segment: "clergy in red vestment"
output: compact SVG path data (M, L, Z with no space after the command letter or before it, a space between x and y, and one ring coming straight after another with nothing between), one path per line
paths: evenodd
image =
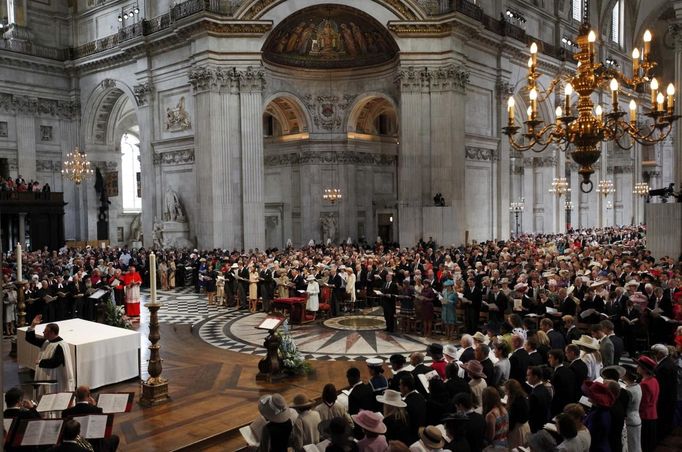
M140 275L136 270L135 266L131 265L124 277L126 296L126 300L125 307L127 315L133 317L139 317L140 313L140 286L142 282L142 279Z

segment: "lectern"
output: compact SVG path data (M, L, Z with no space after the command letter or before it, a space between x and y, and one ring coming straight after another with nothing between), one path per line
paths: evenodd
M283 366L282 360L279 356L279 347L281 343L281 338L276 334L276 330L281 326L285 319L284 317L268 316L255 328L259 329L268 330L269 332L264 341L264 347L267 352L266 356L258 363L259 372L256 377L257 380L262 380L271 381L284 378L285 374L282 372Z

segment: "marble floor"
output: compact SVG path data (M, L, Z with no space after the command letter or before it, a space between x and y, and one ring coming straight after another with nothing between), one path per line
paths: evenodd
M306 359L329 361L363 361L369 358L378 357L386 360L393 354L407 354L417 351L425 351L427 345L434 341L412 335L396 333L388 333L384 331L385 324L379 310L369 310L352 318L347 316L290 327L290 332L298 348ZM195 293L190 289L182 289L178 291L158 291L158 300L164 304L159 313L159 321L163 323L192 325L193 334L215 347L246 354L265 355L265 350L262 346L266 331L255 329L265 316L264 312L252 314L246 311L241 311L208 305L205 296Z

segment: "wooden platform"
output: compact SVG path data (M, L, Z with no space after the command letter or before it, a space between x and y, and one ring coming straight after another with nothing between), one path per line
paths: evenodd
M257 401L264 394L279 392L290 402L299 391L312 398L320 397L324 384L332 382L340 389L347 386L345 371L353 363L312 361L315 373L304 377L298 377L273 384L256 381L257 364L261 357L221 350L206 343L193 335L189 325L171 325L161 324L161 355L163 359L163 376L169 380L170 403L146 409L136 403L130 413L116 414L114 422L114 432L121 437L121 450L167 451L174 450L211 436L224 433L249 422L257 416ZM109 386L100 391L134 391L139 399L140 383L133 381ZM232 439L219 447L203 448L191 450L234 450L245 444L240 437L232 435ZM17 383L15 366L13 379L11 369L5 368L5 388ZM360 363L363 376L367 377L366 367ZM8 350L4 350L3 358L7 359Z

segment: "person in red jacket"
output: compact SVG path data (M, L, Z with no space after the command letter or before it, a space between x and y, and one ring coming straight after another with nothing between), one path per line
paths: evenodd
M642 392L642 396L639 410L642 423L641 438L642 450L646 451L655 449L657 438L656 426L658 417L657 412L657 403L659 395L659 385L654 373L656 362L651 358L647 356L640 356L637 360L637 372L642 378L640 385Z
M139 317L140 313L140 286L142 282L141 275L136 270L135 265L130 265L129 269L124 278L126 290L126 301L125 306L127 315L131 317Z

